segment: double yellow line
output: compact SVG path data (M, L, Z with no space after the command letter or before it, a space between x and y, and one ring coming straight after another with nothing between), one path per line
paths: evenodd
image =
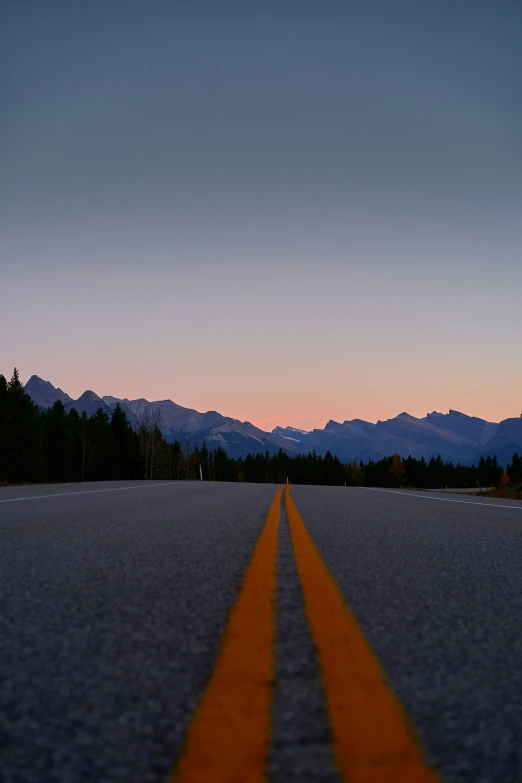
M421 749L403 709L385 682L384 675L359 626L312 541L287 487L285 491L286 511L291 531L298 571L304 594L306 612L318 654L337 764L342 778L351 783L436 783L437 777L424 763ZM232 609L216 665L191 723L173 779L177 783L265 783L271 730L270 711L275 672L274 635L275 568L282 488L277 491L245 576L239 597Z

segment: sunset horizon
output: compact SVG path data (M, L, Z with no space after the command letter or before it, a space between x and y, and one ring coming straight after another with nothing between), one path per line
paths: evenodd
M451 403L443 405L423 405L412 400L410 407L400 405L393 407L390 402L385 400L380 411L375 414L375 408L365 409L363 404L358 408L350 400L345 408L349 414L343 413L343 407L338 405L322 412L312 410L304 411L289 410L272 416L266 416L262 410L260 416L251 416L247 410L239 408L239 412L227 409L226 404L227 394L223 392L223 405L208 404L203 396L201 404L195 404L189 400L181 399L175 394L165 392L144 394L140 392L140 383L136 384L133 394L117 388L99 388L87 382L83 385L79 382L70 384L66 375L62 382L38 373L25 374L17 367L24 384L34 375L60 389L76 400L86 391L92 391L100 397L109 396L128 400L144 399L151 403L169 399L178 405L204 413L215 410L227 417L250 423L266 431L271 431L276 427L288 427L309 431L316 428L323 429L329 420L341 422L359 419L372 423L389 420L406 413L417 418L423 418L428 414L435 412L446 414L453 410L468 416L483 419L490 422L498 422L510 418L519 418L522 414L516 410L517 399L514 394L512 410L506 408L497 412L493 406L486 408L486 413ZM378 399L373 405L379 405Z

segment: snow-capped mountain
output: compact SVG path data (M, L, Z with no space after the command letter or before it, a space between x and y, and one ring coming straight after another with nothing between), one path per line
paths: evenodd
M286 440L292 441L298 443L304 443L311 432L299 429L286 426L288 427L277 427L272 430L272 434L280 436Z

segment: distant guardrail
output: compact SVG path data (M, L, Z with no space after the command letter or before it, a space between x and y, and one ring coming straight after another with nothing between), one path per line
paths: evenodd
M441 488L429 490L424 491L437 492L446 492L454 494L455 493L460 494L484 492L488 492L492 487L478 487L458 488L454 488L448 487L446 488Z

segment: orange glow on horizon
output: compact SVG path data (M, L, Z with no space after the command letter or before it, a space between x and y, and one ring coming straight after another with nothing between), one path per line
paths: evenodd
M99 370L91 375L87 372L75 373L62 369L57 373L42 370L38 367L29 369L76 399L88 388L101 396L107 395L131 399L144 398L150 401L170 399L180 405L203 412L215 410L227 417L249 422L263 430L270 431L277 426L292 427L303 430L322 429L330 419L339 422L356 419L372 422L394 418L404 411L420 419L435 410L445 414L451 409L470 415L497 422L510 417L519 417L522 412L522 400L516 387L505 389L497 386L494 378L480 384L460 378L458 382L431 387L431 379L427 378L421 386L411 388L407 382L385 388L376 381L372 388L366 388L362 381L351 389L343 378L334 392L325 386L322 401L320 384L305 386L300 390L289 385L285 388L268 388L261 394L255 384L244 384L241 389L222 383L205 388L185 382L181 384L178 378L163 378L160 384L156 379L127 373L121 378L116 374ZM33 373L24 366L19 368L24 383Z

